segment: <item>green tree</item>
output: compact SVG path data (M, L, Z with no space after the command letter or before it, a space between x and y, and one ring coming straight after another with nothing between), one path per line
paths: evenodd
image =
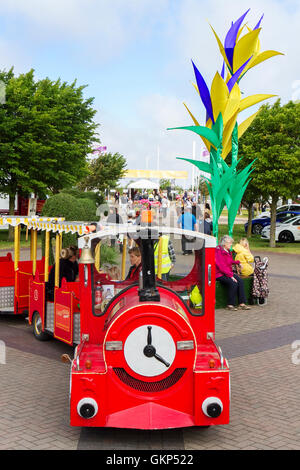
M14 200L17 192L21 194L57 192L62 188L74 185L87 171L86 155L91 151L92 143L98 140L95 136L97 125L93 121L96 111L92 108L93 98L84 99L83 93L85 86L76 87L76 80L70 85L60 80L52 81L48 78L38 81L34 80L34 70L16 77L12 69L8 72L4 71L0 72L0 79L5 83L5 102L0 105L0 192L8 194L10 199L10 213L13 213Z
M93 191L82 191L79 189L75 187L71 188L67 188L63 189L60 193L63 194L67 194L72 196L77 199L84 200L89 200L93 202L96 206L101 205L103 202L103 198L97 193Z
M172 183L171 180L167 179L160 179L159 184L159 188L162 190L167 190L167 189L172 187Z
M62 192L48 198L42 209L42 216L53 217L64 217L66 221L75 221L92 222L96 220L96 203L89 199L79 199L69 194ZM69 233L63 236L63 247L66 247L77 244L77 235ZM53 250L50 250L50 264L53 264L54 260L54 255ZM55 238L55 234L51 232L51 245L54 238ZM43 235L42 244L42 251L44 255L44 237Z
M96 158L90 160L88 164L88 174L79 184L79 188L82 190L87 190L89 191L96 190L104 199L105 189L114 189L118 184L119 179L124 175L126 167L126 159L121 154L117 153L113 154L109 153L101 154Z
M273 106L267 105L262 106L261 110L246 133L242 136L239 142L240 154L243 158L242 163L245 167L248 162L256 158L254 165L255 169L251 175L254 184L257 189L257 196L261 196L266 200L271 200L271 213L270 246L275 248L276 209L279 198L294 198L299 193L300 181L300 173L299 169L300 161L300 141L299 137L300 115L300 103L290 102L283 106L280 105L280 99Z
M43 206L42 215L50 217L64 217L66 221L71 221L94 222L99 219L96 215L96 201L92 198L86 197L78 198L75 190L73 195L63 192L54 195L49 198ZM101 265L106 263L111 264L118 264L118 253L114 248L110 247L103 243L101 247ZM77 245L77 234L68 233L63 235L63 247L67 247L71 245ZM55 238L55 234L51 232L51 244L52 248L50 251L50 264L53 264L55 259L53 242ZM42 237L42 252L45 253L45 236Z

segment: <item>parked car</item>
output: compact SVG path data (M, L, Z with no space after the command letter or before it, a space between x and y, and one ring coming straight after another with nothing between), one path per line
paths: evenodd
M291 204L293 203L285 205L280 206L276 209L276 213L284 212L289 211L300 212L300 204ZM259 218L266 217L270 217L270 211L263 211L259 216Z
M271 224L271 218L269 217L258 217L260 218L253 219L252 222L252 228L251 232L254 234L261 234L263 228ZM300 215L300 205L299 208L295 211L279 211L276 215L276 222L281 222L286 221L298 215ZM245 230L247 233L248 223L248 222L244 224Z
M275 240L284 243L290 243L296 241L300 241L300 215L297 216L280 223L276 223ZM270 239L270 225L269 225L262 229L261 236L264 239Z

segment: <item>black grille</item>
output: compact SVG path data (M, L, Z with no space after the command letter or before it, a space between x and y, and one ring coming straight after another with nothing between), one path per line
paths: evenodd
M114 372L123 383L130 387L143 392L157 392L165 390L176 384L180 380L184 374L187 368L179 368L175 369L171 375L166 378L159 381L154 382L150 382L142 381L131 376L122 368L113 368Z

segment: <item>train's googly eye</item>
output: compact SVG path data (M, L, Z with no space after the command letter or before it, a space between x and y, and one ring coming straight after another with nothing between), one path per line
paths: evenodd
M83 418L88 419L90 419L97 415L98 410L98 406L96 401L92 398L83 398L78 402L77 409L78 414Z
M202 410L205 415L210 418L217 418L221 414L223 410L223 406L222 402L219 398L215 397L210 397L206 399L205 399L202 404Z

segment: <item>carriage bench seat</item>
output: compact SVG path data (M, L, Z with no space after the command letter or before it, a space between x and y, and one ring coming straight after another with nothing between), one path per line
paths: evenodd
M223 285L218 281L216 281L216 300L215 309L225 308L227 306L228 300L227 290L225 286ZM249 276L251 277L242 278L244 283L245 292L246 298L246 303L249 304L253 304L252 290L253 284L253 276Z

